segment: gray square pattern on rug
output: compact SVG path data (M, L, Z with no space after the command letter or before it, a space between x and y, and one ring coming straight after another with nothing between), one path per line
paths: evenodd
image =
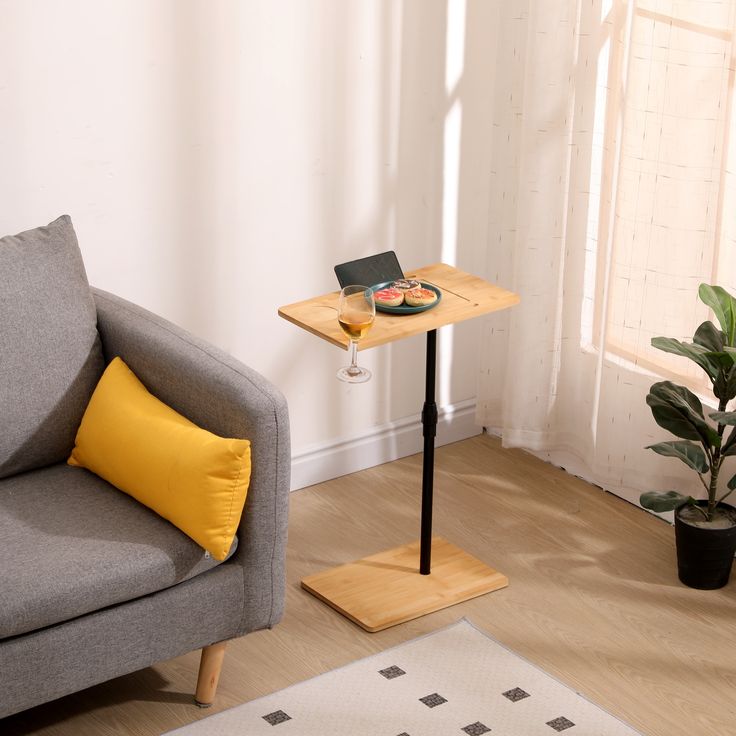
M392 666L379 671L379 675L380 674L387 679L392 679L400 676L406 674L402 669L396 666Z
M209 717L169 733L178 736L232 736L270 734L274 736L426 736L553 736L559 732L569 736L641 736L638 732L507 649L463 619L456 624L272 694Z
M433 708L443 704L447 702L447 700L437 693L433 693L418 699L423 703L428 707Z

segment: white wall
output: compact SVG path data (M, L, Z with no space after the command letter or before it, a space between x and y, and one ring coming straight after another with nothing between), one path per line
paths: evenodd
M485 270L491 152L489 147L495 64L497 2L337 0L0 0L0 234L14 233L70 213L76 227L91 283L144 305L227 350L266 375L285 392L291 408L293 453L307 470L300 476L302 484L412 451L420 445L414 421L423 400L424 341L420 337L360 354L375 376L369 384L347 387L333 377L347 355L276 317L278 306L336 289L333 264L394 248L406 269L443 260L483 275ZM442 331L439 407L460 407L464 422L445 438L480 431L471 421L477 380L479 336L489 326L478 321ZM339 467L330 464L337 444L344 461ZM379 450L366 450L373 435L382 437Z

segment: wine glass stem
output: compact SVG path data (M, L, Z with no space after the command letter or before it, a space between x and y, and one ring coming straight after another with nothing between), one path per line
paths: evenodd
M353 375L354 375L360 372L357 363L357 340L350 340L350 352L351 350L350 365L348 372Z

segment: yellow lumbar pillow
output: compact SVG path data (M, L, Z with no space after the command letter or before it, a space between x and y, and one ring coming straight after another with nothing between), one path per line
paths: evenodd
M68 464L86 468L164 517L204 548L217 560L225 559L233 541L244 505L250 477L250 441L241 439L225 439L200 428L153 396L120 358L116 357L107 367L92 396L82 420Z

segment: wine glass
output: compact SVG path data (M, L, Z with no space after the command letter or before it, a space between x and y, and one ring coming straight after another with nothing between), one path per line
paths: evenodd
M368 381L371 376L370 371L357 365L357 344L370 328L375 318L375 304L372 290L368 287L360 285L350 285L343 288L340 293L338 307L338 323L350 340L351 361L350 365L342 368L337 372L337 376L340 380L351 383L360 383Z

